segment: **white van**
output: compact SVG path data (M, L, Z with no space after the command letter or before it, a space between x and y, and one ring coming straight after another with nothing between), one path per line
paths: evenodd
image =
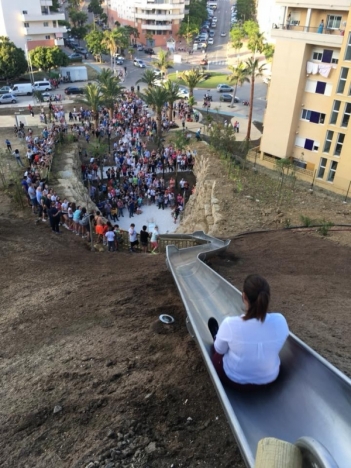
M35 81L34 83L33 90L36 91L49 91L52 89L51 85L49 81Z
M33 92L31 83L17 83L19 84L14 84L12 88L11 93L16 96L25 95L31 95L32 93Z

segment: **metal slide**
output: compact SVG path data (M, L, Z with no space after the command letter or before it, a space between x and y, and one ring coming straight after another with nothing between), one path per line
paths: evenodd
M276 382L268 388L246 393L223 387L212 365L210 356L212 340L207 324L210 317L215 317L220 324L225 317L243 314L241 292L204 263L204 260L225 250L231 241L223 241L209 236L200 231L190 235L167 235L161 237L168 240L185 238L197 240L200 245L180 250L173 245L168 245L166 253L168 266L173 275L187 312L187 324L189 332L196 340L203 356L205 363L247 467L253 467L258 441L265 437L273 437L293 443L302 438L297 444L310 460L309 466L316 468L351 468L351 380L294 335L290 335L281 353L281 372Z

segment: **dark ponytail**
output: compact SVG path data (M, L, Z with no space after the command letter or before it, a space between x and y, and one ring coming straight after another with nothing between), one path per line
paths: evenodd
M248 309L243 319L244 320L256 319L262 322L264 322L267 312L269 304L270 298L270 288L268 283L262 276L255 274L247 276L244 282L243 291L245 294L249 303Z

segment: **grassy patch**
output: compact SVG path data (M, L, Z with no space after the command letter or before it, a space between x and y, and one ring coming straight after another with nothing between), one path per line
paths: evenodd
M199 88L206 88L204 89L216 88L218 84L226 84L228 83L227 79L228 75L227 74L212 72L214 73L209 73L205 72L205 76L206 75L210 77L201 82L196 86ZM180 79L178 79L177 73L173 73L168 75L168 78L172 81L176 82L180 85L184 85L184 82Z

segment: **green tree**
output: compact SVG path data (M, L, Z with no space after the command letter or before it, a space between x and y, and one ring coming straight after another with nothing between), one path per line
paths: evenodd
M24 52L21 48L17 48L13 42L9 40L9 38L5 36L0 36L0 76L4 77L7 81L11 79L16 78L25 73L28 67Z
M88 10L89 12L94 14L95 15L101 15L103 12L103 7L102 9L100 0L91 0L88 6Z
M60 7L60 4L58 0L52 0L52 5L50 7L50 11L53 12L58 12Z
M143 93L139 93L140 98L154 110L156 114L157 132L157 136L160 136L162 132L162 110L165 103L168 102L169 97L168 93L166 89L162 87L155 87L148 89Z
M154 43L153 34L149 31L146 31L145 36L146 41L150 48L151 47L155 44Z
M173 61L169 59L170 55L169 52L161 49L158 54L156 60L152 61L152 65L153 65L160 70L163 74L163 76L167 76L167 70L173 66Z
M260 65L259 61L252 57L245 62L245 66L247 74L250 80L250 86L251 84L250 93L250 104L248 124L246 137L246 141L249 142L251 135L251 129L253 109L254 95L255 85L255 81L257 77L261 77L266 69L264 64Z
M103 104L103 98L101 90L99 85L95 83L90 83L83 88L84 93L83 98L79 99L78 102L88 107L92 111L94 118L95 129L99 128L98 127L99 117L99 109Z
M231 107L234 107L235 98L238 86L242 86L245 82L250 82L250 81L247 75L247 70L245 66L246 65L241 62L236 67L234 66L228 66L229 69L231 73L230 74L227 78L227 79L230 83L235 85L233 96L231 103Z
M153 87L157 78L156 73L152 70L147 68L139 80L137 80L136 84L143 83L145 83L149 89Z
M263 52L265 48L265 38L264 34L259 32L254 32L256 33L251 34L248 39L247 48L254 54Z
M40 69L47 72L53 68L56 68L62 66L67 66L70 62L67 55L57 46L53 47L45 47L39 46L29 52L31 61L33 67Z
M189 22L182 21L182 22L179 29L178 36L183 37L186 41L188 45L192 40L195 35L199 33L199 26L197 23L191 22L191 24L189 19Z
M259 27L258 23L254 20L248 20L243 23L242 28L246 37L249 37L259 32Z
M109 112L110 119L112 119L113 115L114 106L116 101L123 93L124 87L120 85L120 81L114 74L112 70L104 68L99 75L97 79L98 84L102 95L102 102L107 108Z
M93 30L87 34L84 39L85 39L88 50L92 53L94 57L98 58L99 61L102 62L102 54L106 52L106 48L103 43L104 35L104 33L100 30Z
M264 50L263 51L265 58L268 62L271 62L273 59L274 54L275 50L275 49L274 45L270 44L265 44Z
M69 9L73 9L78 10L80 6L80 0L67 0L68 5Z
M245 33L243 29L240 25L238 25L231 29L230 34L229 33L232 46L237 52L243 47L243 42L242 42L245 36Z
M80 26L76 27L72 27L71 29L71 32L72 36L76 37L80 40L84 39L84 38L87 34L89 30L89 26Z
M232 125L224 126L220 124L216 123L211 128L209 131L209 142L212 147L218 152L224 154L226 158L230 153L231 153L235 139L235 131Z
M85 25L85 22L86 24L88 20L88 16L85 12L73 9L70 9L69 12L69 17L73 25L73 27L77 28Z
M132 38L131 43L135 43L137 39L138 39L140 35L138 29L129 25L125 25L127 26L124 26L126 32L130 39L131 38Z
M203 78L204 74L202 70L198 68L196 68L189 70L185 71L180 74L180 79L188 86L189 90L189 97L193 96L194 89L197 85Z
M236 4L237 14L237 18L242 21L251 20L255 19L256 5L255 0L237 0Z
M113 33L113 31L109 31L107 30L103 32L103 38L101 43L104 48L109 51L110 55L111 62L111 66L112 68L113 61L113 57L117 52L117 46L116 39Z
M168 80L164 83L163 84L163 88L167 91L168 95L169 113L169 121L173 121L173 110L174 104L179 98L179 93L180 89L178 84L171 81L172 80Z

